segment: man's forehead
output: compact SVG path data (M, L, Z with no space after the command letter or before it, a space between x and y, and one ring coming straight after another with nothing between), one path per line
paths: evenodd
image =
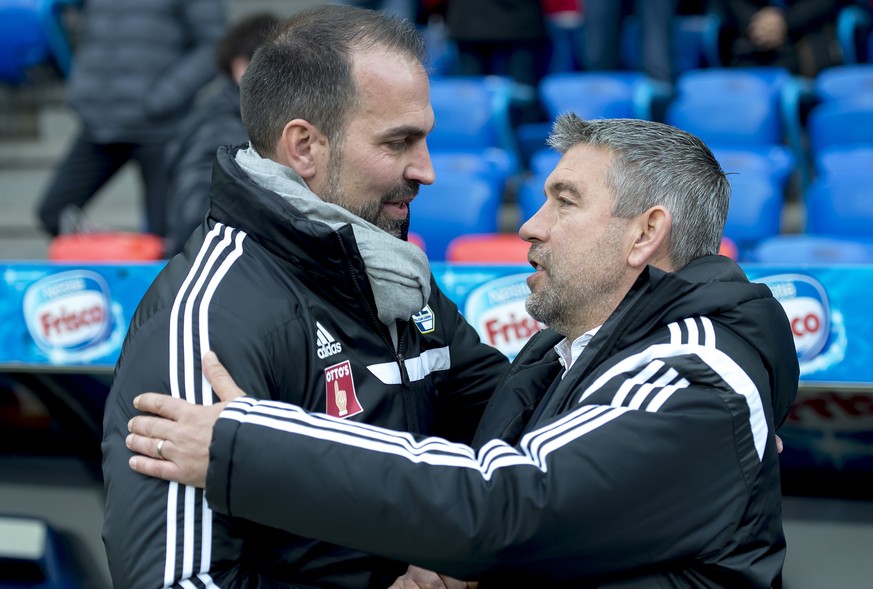
M606 160L612 160L614 156L613 152L607 146L584 143L580 143L569 148L562 156L561 160L589 159Z
M565 191L580 195L586 193L593 188L604 185L606 181L606 175L612 164L614 159L612 152L604 147L582 144L570 148L561 158L546 181L545 190L558 192Z

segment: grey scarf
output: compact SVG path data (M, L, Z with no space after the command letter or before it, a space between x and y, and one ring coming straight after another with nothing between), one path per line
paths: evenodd
M392 328L396 320L407 320L426 306L430 291L430 269L426 255L418 246L404 241L393 236L339 206L323 201L308 188L303 180L294 170L272 160L261 157L250 145L247 150L239 150L235 158L237 163L256 184L283 197L302 213L335 229L351 224L374 295L380 321Z

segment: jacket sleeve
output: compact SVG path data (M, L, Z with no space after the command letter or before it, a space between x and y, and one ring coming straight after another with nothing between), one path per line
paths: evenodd
M722 545L736 528L750 494L739 463L737 437L747 436L725 404L743 405L736 392L728 397L700 387L678 390L655 411L608 405L580 405L525 435L516 447L494 439L479 450L435 438L417 439L410 435L308 414L292 406L244 398L229 406L215 425L206 490L210 504L218 511L437 570L459 578L481 578L494 571L559 580L605 575L706 553ZM757 473L778 469L772 435L761 456L755 456ZM313 466L305 470L285 468L288 460Z
M132 397L147 391L179 391L193 403L213 402L211 389L203 388L197 346L203 343L196 331L190 339L183 329L178 330L179 343L171 348L169 343L173 333L166 328L172 320L171 311L159 311L138 327L128 340L118 364L104 415L103 466L106 495L103 536L114 586L129 589L150 589L199 585L230 576L238 582L243 580L236 569L242 548L238 522L211 512L200 490L139 475L129 468L128 460L132 454L125 446L128 420L140 413L133 408ZM213 348L232 364L254 393L269 389L270 362L262 354L253 335L226 311L212 318ZM222 587L238 586L229 581ZM189 341L183 348L182 339Z
M185 32L189 35L189 49L156 79L151 91L144 99L144 107L149 116L156 118L179 113L189 107L197 91L216 75L214 53L216 44L224 33L226 25L226 14L223 2L212 0L187 0L178 3Z
M435 435L466 443L470 442L489 400L509 369L509 359L497 349L482 342L476 330L466 320L453 302L440 291L436 283L432 282L431 287L436 294L431 299L439 308L438 314L446 324L444 331L449 344L451 368L439 376Z

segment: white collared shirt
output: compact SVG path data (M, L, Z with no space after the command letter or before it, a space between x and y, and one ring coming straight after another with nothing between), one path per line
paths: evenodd
M562 378L564 377L600 328L602 326L597 326L583 334L571 342L566 337L553 348L559 356L559 361L565 369Z

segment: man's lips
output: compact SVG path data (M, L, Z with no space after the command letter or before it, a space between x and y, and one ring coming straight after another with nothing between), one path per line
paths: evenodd
M405 217L408 212L411 199L406 200L387 202L383 205L383 209L391 213L396 215Z

